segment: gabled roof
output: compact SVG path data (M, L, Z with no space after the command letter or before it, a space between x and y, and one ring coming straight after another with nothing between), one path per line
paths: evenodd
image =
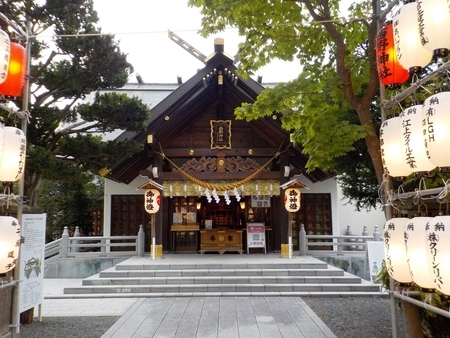
M151 118L147 121L148 129L138 133L125 131L117 137L118 141L132 139L144 144L144 149L130 158L124 159L114 164L109 172L105 177L109 179L127 184L134 180L139 174L141 170L148 168L152 163L153 148L147 142L147 135L151 134L155 143L167 146L179 135L187 131L194 123L202 118L206 111L211 111L212 107L216 107L220 115L220 110L231 112L245 102L252 103L265 88L259 83L252 79L242 79L237 76L236 69L232 59L224 53L216 49L215 53L208 57L205 67L171 93L151 110ZM290 163L297 169L297 174L301 172L312 182L322 181L334 176L330 173L317 169L309 173L304 169L308 159L299 146L293 147L289 142L289 133L281 128L279 118L266 117L249 122L245 122L248 129L259 137L264 138L271 147L277 149L283 143L283 149L289 149ZM222 81L222 86L218 83Z

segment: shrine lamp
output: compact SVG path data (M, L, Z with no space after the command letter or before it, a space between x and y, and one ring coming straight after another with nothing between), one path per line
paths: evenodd
M14 182L19 180L23 176L26 156L26 137L22 130L11 126L2 127L3 131L3 136L2 138L3 148L0 155L0 180L6 182Z
M380 129L380 143L383 166L386 173L393 177L404 177L410 175L413 171L404 159L402 154L403 150L403 137L401 131L401 117L393 117L383 122L383 123Z
M449 247L450 239L450 216L436 216L429 225L427 229L427 238L430 250L431 258L431 263L433 270L432 275L434 278L435 284L435 288L447 296L450 296L450 245Z
M9 35L4 31L0 29L0 84L2 84L6 79L8 72L9 65L10 59L10 42Z
M388 21L378 33L376 39L376 63L379 79L388 89L397 89L409 79L409 72L401 66L398 60L395 48L392 22Z
M161 198L159 190L155 189L149 189L145 191L144 198L144 203L145 211L148 213L153 214L158 212L160 208L161 200Z
M448 0L421 0L417 2L417 11L418 25L420 33L420 37L424 48L434 53L434 56L439 57L444 57L448 55L450 46L450 30L447 28L450 21L450 14Z
M435 166L442 167L446 167L450 166L450 152L448 151L448 147L450 140L450 92L440 88L441 91L427 98L424 103L422 114L423 125L422 126L424 141L428 158Z
M301 193L300 195L300 190L297 188L286 188L284 197L284 201L285 207L288 212L297 212L300 208L301 201L300 199Z
M437 167L429 159L427 155L422 128L422 114L423 106L422 102L416 102L411 106L401 112L400 117L401 121L399 135L401 135L401 153L403 158L403 162L414 172L427 172L432 170Z
M431 248L429 244L427 233L427 229L433 221L433 217L414 217L407 223L405 231L406 255L409 265L411 277L414 283L424 289L431 290L435 289L433 270L431 255Z
M24 47L17 43L11 41L10 46L10 54L9 65L7 75L5 80L0 85L0 94L7 96L12 96L16 97L21 95L25 83L25 79L27 68L27 62L26 51Z
M11 270L15 267L18 257L21 237L19 221L16 218L8 216L0 216L0 234L1 232L0 241L0 274L3 274Z
M430 63L432 59L433 53L425 48L422 44L421 38L419 32L419 28L417 12L417 4L413 1L402 6L396 13L393 19L394 37L394 41L396 53L400 65L411 73L420 73L422 69Z
M390 276L399 283L408 284L413 281L411 277L407 260L405 240L405 228L410 219L406 218L392 218L384 223L383 233L384 249L385 253L387 270Z

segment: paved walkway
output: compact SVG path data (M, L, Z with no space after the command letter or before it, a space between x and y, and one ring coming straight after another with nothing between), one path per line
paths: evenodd
M40 314L44 317L67 316L117 316L121 317L101 338L143 338L152 337L197 338L216 337L231 338L235 337L250 338L264 337L271 338L279 337L306 338L337 337L306 304L300 297L170 297L148 298L129 298L126 294L114 295L84 295L85 298L66 298L63 294L64 287L81 285L81 279L44 279L44 300ZM180 255L173 258L178 261L183 259ZM211 258L217 260L217 256ZM270 258L266 256L263 260Z

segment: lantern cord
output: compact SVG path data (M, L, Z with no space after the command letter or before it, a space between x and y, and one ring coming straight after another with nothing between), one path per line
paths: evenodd
M166 159L184 176L192 182L204 188L207 188L211 190L222 191L232 190L243 185L251 180L255 177L261 172L276 158L282 153L288 150L280 151L282 144L280 146L278 150L275 155L262 166L247 177L245 179L228 184L214 184L202 181L196 178L189 174L164 155L161 144L160 145L161 152L155 151L158 154L162 156Z

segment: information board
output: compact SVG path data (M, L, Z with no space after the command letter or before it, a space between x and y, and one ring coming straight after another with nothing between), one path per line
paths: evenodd
M247 223L247 253L249 253L249 249L252 248L264 248L265 253L266 253L266 249L265 228L265 224L263 223Z
M46 214L22 214L21 235L24 239L24 243L21 245L20 258L20 278L19 289L20 303L19 307L21 313L42 303L44 299L43 285L44 281L45 240L46 222Z
M381 269L382 265L382 261L385 260L384 247L384 243L381 241L368 241L367 244L368 255L369 267L371 282L374 283Z

